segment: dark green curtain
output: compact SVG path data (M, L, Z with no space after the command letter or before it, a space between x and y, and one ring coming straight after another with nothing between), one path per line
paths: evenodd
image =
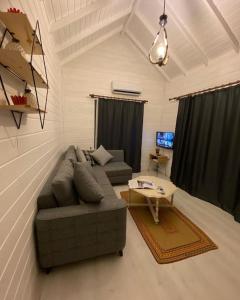
M98 102L98 118L97 141L97 146L103 145L107 149L123 149L125 154L125 160L132 168L134 172L141 172L141 158L142 136L144 104L139 102L124 101L118 100L108 100L100 98Z
M192 195L216 205L234 215L235 219L240 222L240 86L225 89L191 97L180 100L179 104L175 135L171 180L178 186Z

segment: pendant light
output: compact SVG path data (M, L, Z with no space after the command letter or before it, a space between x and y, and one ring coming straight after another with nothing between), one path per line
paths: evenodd
M156 37L149 52L149 59L152 64L156 64L160 66L165 66L168 60L168 48L167 33L165 27L167 23L167 16L165 13L165 0L164 1L164 9L163 13L160 17L159 26L160 24L160 29L156 36Z

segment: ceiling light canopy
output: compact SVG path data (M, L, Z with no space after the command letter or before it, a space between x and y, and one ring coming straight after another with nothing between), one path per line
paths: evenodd
M165 13L165 0L164 1L164 9L163 13L160 17L159 26L160 24L160 29L155 38L151 48L149 52L149 59L152 64L157 64L160 66L165 66L168 60L168 49L167 32L165 28L165 26L167 23L167 16Z

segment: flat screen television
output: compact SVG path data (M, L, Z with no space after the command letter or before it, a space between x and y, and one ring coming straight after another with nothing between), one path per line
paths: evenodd
M174 136L174 132L162 132L158 131L157 133L156 131L156 146L159 147L170 149L173 149Z

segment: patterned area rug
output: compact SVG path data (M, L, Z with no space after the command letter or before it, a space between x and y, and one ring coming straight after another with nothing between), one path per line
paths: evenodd
M163 207L159 208L159 218L160 222L156 225L148 207L129 207L129 210L139 230L156 260L159 264L169 263L177 261L200 254L204 253L211 250L217 249L217 247L209 237L198 227L194 224L183 214L175 207ZM128 202L129 191L125 191L121 193L121 197ZM164 198L164 202L168 201Z

